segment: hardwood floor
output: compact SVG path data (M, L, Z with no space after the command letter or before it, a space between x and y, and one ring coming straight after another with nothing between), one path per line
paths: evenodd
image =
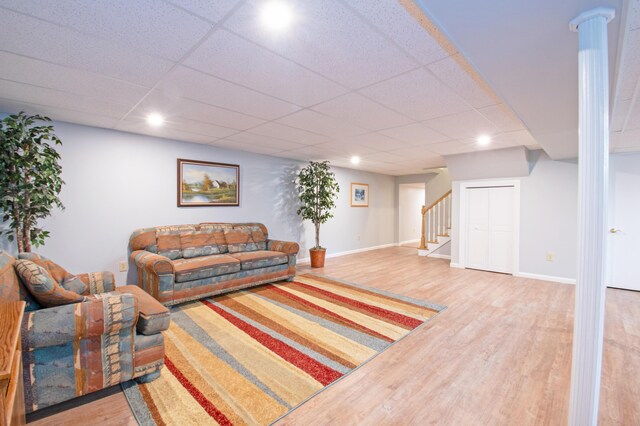
M381 354L370 362L321 393L280 421L278 425L337 424L422 424L473 425L530 424L563 425L567 422L571 357L574 286L527 279L479 271L452 269L445 260L418 257L413 248L397 247L330 259L325 268L313 271L357 283L443 304L449 307L435 319ZM640 293L608 289L600 419L602 425L638 425L640 421ZM136 424L121 391L79 406L76 401L61 408L76 407L45 417L41 413L33 425L75 424ZM310 271L309 266L300 266L300 272Z

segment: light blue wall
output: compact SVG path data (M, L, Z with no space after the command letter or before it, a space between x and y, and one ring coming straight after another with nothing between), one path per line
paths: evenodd
M151 226L216 221L242 222L247 221L264 222L272 238L300 241L305 258L306 251L314 242L313 226L302 223L296 214L296 193L292 182L294 173L303 163L297 161L201 145L65 123L55 123L56 132L63 142L61 151L65 184L61 197L67 209L56 213L43 223L52 236L47 241L46 246L37 250L75 273L98 270L117 271L118 261L126 259L128 238L133 229ZM341 189L334 218L321 229L321 243L332 253L394 243L395 186L393 177L334 167ZM180 208L176 207L176 158L181 158L240 164L240 207L202 207ZM370 208L351 208L349 201L349 182L364 182L370 185ZM119 284L125 284L126 274L117 274ZM15 251L5 240L2 247Z

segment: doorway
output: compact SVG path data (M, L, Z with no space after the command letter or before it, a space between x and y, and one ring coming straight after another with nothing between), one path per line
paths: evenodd
M637 264L640 244L640 222L637 217L637 213L640 209L640 171L638 167L638 157L630 155L618 155L612 158L610 189L610 203L611 207L609 215L609 273L608 286L629 290L640 291L640 269Z
M398 210L399 222L399 239L400 245L414 247L418 247L421 235L421 209L425 201L425 183L412 183L410 184L399 184L399 194L398 198L399 202Z

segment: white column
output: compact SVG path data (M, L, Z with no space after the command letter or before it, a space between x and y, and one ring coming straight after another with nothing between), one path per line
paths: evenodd
M601 377L604 316L605 288L606 209L607 199L609 148L609 90L607 25L614 17L614 10L610 8L597 8L581 14L570 22L570 29L578 32L579 44L579 199L578 222L578 264L576 293L569 425L580 426L597 425Z

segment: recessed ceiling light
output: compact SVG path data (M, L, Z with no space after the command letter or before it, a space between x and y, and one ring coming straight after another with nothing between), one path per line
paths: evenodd
M352 164L357 165L360 163L360 157L358 156L352 156L350 161L351 161Z
M261 19L264 25L270 30L277 32L285 30L289 27L293 19L293 14L289 5L281 1L273 0L267 2L263 7L261 13Z
M147 116L147 123L152 126L157 127L162 126L164 123L164 119L161 115L156 113L152 113Z
M479 145L484 146L485 146L491 143L491 139L490 137L486 135L481 135L483 136L478 137L477 142Z

